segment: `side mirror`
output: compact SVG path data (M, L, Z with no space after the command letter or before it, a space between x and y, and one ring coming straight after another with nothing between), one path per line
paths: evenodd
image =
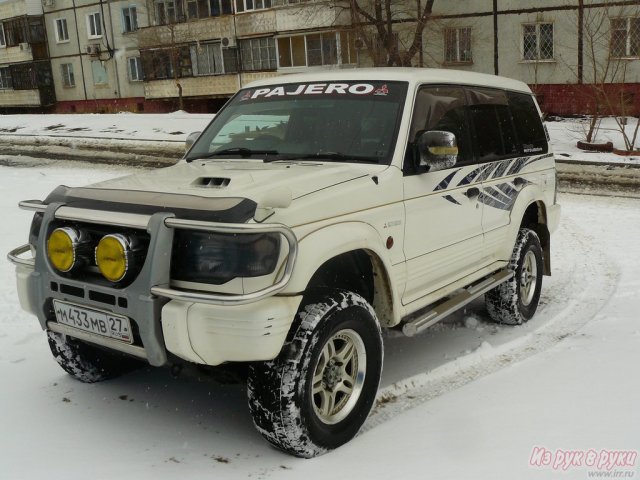
M195 142L202 132L198 131L189 134L186 139L185 144L186 150L188 150Z
M427 167L429 172L451 168L456 164L458 152L456 137L453 133L446 131L435 131L424 131L418 137L416 143L420 162L420 166Z

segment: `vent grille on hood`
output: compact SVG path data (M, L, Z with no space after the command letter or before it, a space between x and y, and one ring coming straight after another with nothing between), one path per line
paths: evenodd
M230 181L230 178L214 177L201 177L196 180L195 185L196 186L212 188L223 188L229 185Z

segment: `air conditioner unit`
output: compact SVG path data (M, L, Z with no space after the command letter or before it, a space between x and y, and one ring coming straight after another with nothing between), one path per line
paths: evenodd
M21 51L25 51L26 52L31 51L31 47L29 43L20 43L19 46Z
M221 40L221 44L223 48L231 48L236 47L236 38L234 37L223 37Z
M55 5L55 0L42 0L42 5L47 7L51 7Z
M96 44L92 45L87 45L86 50L88 55L93 56L97 56L99 55L101 51L100 46L99 44Z

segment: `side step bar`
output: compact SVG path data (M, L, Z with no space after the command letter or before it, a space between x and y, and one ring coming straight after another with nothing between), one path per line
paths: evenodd
M462 290L459 294L440 303L430 307L425 313L414 314L408 317L409 319L404 325L402 329L404 334L411 337L417 334L441 320L450 314L466 305L478 297L502 283L513 277L514 273L507 270L503 270L493 274L478 282Z

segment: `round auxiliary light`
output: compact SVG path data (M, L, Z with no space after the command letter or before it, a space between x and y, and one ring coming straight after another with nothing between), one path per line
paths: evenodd
M119 234L110 234L103 237L99 242L95 251L95 258L97 266L104 277L111 282L117 282L121 280L126 276L129 266L129 259L131 251L131 240L126 236Z
M47 241L47 255L52 265L60 272L69 272L74 266L76 262L76 258L77 248L80 242L80 233L71 227L62 227L54 230L50 235Z

